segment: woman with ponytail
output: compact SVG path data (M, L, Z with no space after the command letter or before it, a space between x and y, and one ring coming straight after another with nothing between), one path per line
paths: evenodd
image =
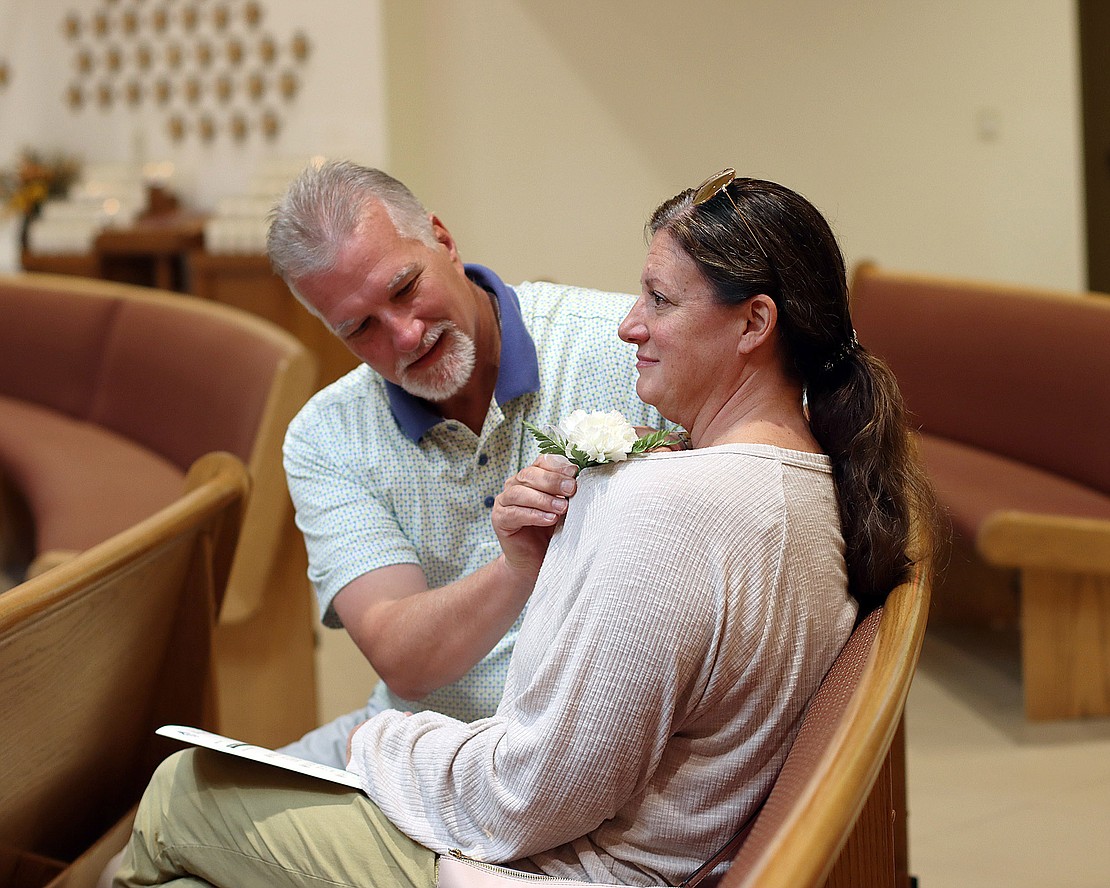
M766 387L767 375L749 374L734 399L756 405L732 424L732 440L762 441L792 448L801 437L801 449L826 453L832 469L844 542L849 590L865 612L883 603L886 593L906 577L914 559L914 547L928 539L934 508L932 489L919 462L895 379L887 366L858 343L851 321L845 263L832 231L819 211L799 194L769 181L737 178L731 168L661 204L647 225L654 250L689 264L704 281L719 305L737 307L763 299L772 332L759 347L773 350L783 374ZM641 344L641 352L653 353L649 337L631 321L645 308L638 306L622 326L622 338ZM689 429L694 447L704 442L696 421ZM643 374L639 396L651 402ZM658 406L667 419L679 418Z
M202 750L173 756L159 768L142 802L117 884L150 886L192 874L205 884L235 886L298 885L434 887L439 856L450 852L562 880L629 885L683 884L690 875L714 869L738 828L759 806L776 778L811 698L863 611L879 605L912 564L916 515L930 501L891 374L856 341L849 315L844 263L829 226L809 203L786 188L726 172L667 201L653 215L640 295L617 332L637 349L638 395L685 430L689 448L588 468L573 482L564 458L547 454L506 482L491 511L505 581L531 594L495 715L467 724L435 712L382 711L352 732L347 767L365 794L330 789Z

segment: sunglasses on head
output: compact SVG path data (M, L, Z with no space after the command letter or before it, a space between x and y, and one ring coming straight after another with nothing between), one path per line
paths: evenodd
M770 259L759 238L727 190L728 186L737 178L734 168L727 168L706 179L695 191L692 201L693 206L698 206L709 202L719 194L723 193L732 206L751 239L755 242L764 258L770 263Z

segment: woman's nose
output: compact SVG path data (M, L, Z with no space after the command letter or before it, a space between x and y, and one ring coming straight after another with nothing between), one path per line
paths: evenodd
M639 302L637 301L618 327L618 335L621 340L630 343L642 341L646 338L646 328L640 319L638 314Z

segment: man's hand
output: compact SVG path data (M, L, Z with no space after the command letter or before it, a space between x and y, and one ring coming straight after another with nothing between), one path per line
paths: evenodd
M569 498L576 492L576 467L563 456L544 454L506 481L502 492L496 497L492 515L492 522L503 552L506 564L514 571L534 578L538 573L554 530L567 511Z
M492 522L504 554L469 575L443 587L429 589L423 570L416 564L400 564L379 568L354 579L337 594L332 604L346 629L382 680L399 696L416 700L460 678L487 654L510 628L530 596L552 534L567 509L567 499L576 492L575 466L563 457L543 455L508 481L494 504Z
M349 732L346 747L346 753L345 760L348 765L351 760L353 740L354 735L361 727L367 723L365 721L359 723Z

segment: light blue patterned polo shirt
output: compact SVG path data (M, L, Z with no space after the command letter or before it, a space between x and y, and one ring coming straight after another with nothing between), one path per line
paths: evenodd
M523 420L541 425L559 420L574 410L619 410L635 425L661 427L661 416L636 398L635 348L617 339L617 328L633 301L631 296L540 282L525 282L511 289L483 266L466 265L468 276L498 298L502 331L501 360L495 394L479 436L462 423L442 419L427 403L388 383L364 364L315 395L290 424L284 447L285 466L299 526L305 536L311 579L325 626L341 626L330 603L346 584L370 570L401 563L420 564L432 589L451 583L495 559L501 553L489 516L504 480L534 460L539 451ZM461 679L417 701L402 700L380 682L373 700L384 708L433 709L467 722L492 715L500 699L507 667L523 614L490 654Z

